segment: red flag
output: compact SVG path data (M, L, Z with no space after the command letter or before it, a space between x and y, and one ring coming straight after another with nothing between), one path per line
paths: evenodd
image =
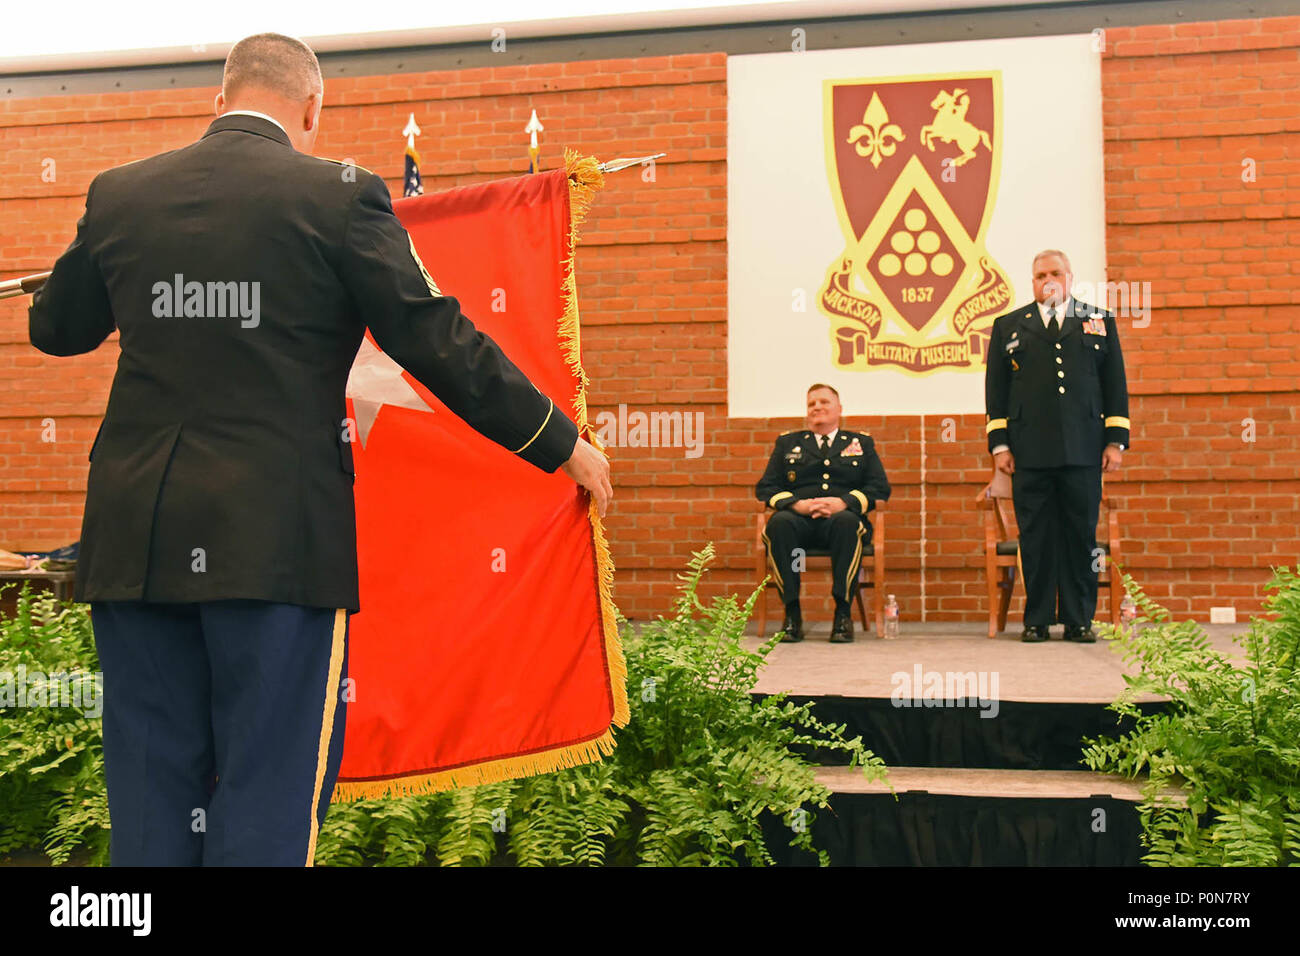
M349 414L358 425L354 447L361 611L350 623L349 676L353 681L336 800L441 790L545 772L594 760L613 749L613 725L627 724L626 672L611 600L612 567L598 514L585 493L561 472L548 475L475 432L408 374L402 373L367 339L349 385ZM580 360L573 255L577 226L602 178L595 160L566 154L566 168L395 201L394 205L429 276L573 420L588 439L585 386Z

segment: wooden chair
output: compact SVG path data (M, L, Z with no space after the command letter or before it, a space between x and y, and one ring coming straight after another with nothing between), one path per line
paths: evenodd
M1023 578L1018 538L1011 535L1009 517L1014 514L1013 508L1010 476L995 469L991 481L976 495L976 502L984 514L984 535L985 567L989 606L989 627L987 637L991 639L1005 629L1008 609L1017 574ZM1117 627L1120 620L1120 604L1125 594L1119 574L1113 571L1113 564L1121 559L1117 504L1103 492L1101 501L1105 517L1106 540L1097 543L1108 556L1098 577L1101 590L1109 590L1110 619Z
M862 597L863 588L873 589L873 607L877 636L883 634L884 628L885 511L886 502L878 498L869 517L872 527L872 540L864 545L859 569L855 600L864 631L870 631L870 623ZM776 584L768 567L766 547L763 534L771 510L762 505L756 515L755 532L755 585L759 585L768 577L763 593L758 600L758 633L760 637L766 636L768 589L776 589ZM809 548L806 552L807 559L825 559L829 562L830 554L829 550ZM871 576L867 574L867 565L871 565Z

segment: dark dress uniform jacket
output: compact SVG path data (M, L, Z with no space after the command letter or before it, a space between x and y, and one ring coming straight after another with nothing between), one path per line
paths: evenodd
M850 511L864 517L877 499L888 500L891 488L870 436L840 428L829 451L818 452L816 434L806 429L786 433L778 437L766 468L756 487L757 497L779 511L800 500L822 497L840 497Z
M275 123L245 114L220 117L190 146L103 172L92 181L75 238L31 304L29 324L32 345L53 356L91 352L117 327L121 351L103 423L92 447L75 598L81 601L134 600L189 602L239 598L359 610L352 454L345 425L345 382L368 323L380 347L478 431L545 471L553 471L571 455L577 429L427 276L377 174L297 152ZM245 283L245 311L235 316L220 287L191 302L195 314L168 314L162 287L179 283Z
M1106 443L1129 444L1128 392L1116 321L1112 314L1071 298L1061 317L1062 329L1058 341L1044 325L1036 302L996 318L991 331L986 372L987 438L990 451L1001 444L1010 446L1017 468L1052 468L1083 465L1099 466Z

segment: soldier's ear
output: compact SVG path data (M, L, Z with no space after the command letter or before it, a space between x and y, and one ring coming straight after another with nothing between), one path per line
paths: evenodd
M303 127L305 133L318 128L323 105L323 92L317 92L310 95L306 103L303 118Z

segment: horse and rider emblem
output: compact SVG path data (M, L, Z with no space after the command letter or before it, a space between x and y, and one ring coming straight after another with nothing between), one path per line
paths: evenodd
M819 308L833 320L830 335L835 366L858 371L886 367L920 375L943 369L982 370L991 321L1011 307L1011 285L984 245L996 195L1001 150L1001 74L994 72L885 79L824 81L824 104L827 169L847 247L830 266L819 299Z

